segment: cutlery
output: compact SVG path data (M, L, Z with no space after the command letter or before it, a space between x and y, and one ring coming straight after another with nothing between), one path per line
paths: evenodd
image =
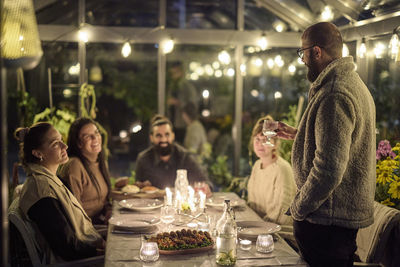
M268 256L258 256L260 257L255 256L243 257L238 257L237 260L242 260L257 259L264 259L275 258L275 256L274 255L270 255Z

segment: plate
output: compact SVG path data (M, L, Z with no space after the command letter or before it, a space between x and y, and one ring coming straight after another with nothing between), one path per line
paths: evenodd
M208 198L206 202L206 205L212 207L219 208L223 208L224 206L224 199L230 199L223 196L216 196L209 198ZM235 208L236 207L241 206L245 204L245 201L241 199L231 199L230 203L231 207Z
M174 250L159 250L159 254L164 255L172 255L189 254L198 253L207 251L213 249L213 245L210 245L210 246L195 248L186 249Z
M139 211L146 211L155 209L159 208L163 206L163 202L157 199L127 199L119 201L119 205L124 208Z
M156 230L156 225L160 220L156 217L135 218L123 216L124 217L121 216L117 217L111 217L109 220L109 224L114 226L114 230L123 230L139 232L147 232Z
M252 240L256 240L258 235L263 234L271 234L277 232L281 230L281 226L277 224L271 222L251 221L238 221L236 223L239 229L238 230L238 236L241 238Z

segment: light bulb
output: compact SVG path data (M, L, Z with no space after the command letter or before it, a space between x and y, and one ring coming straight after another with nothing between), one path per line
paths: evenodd
M78 34L79 40L85 42L83 43L87 43L89 38L87 31L83 30L79 30Z
M343 44L342 53L342 57L346 57L349 56L349 50L347 45L345 44Z
M365 40L362 40L362 41L359 48L358 52L358 56L361 58L364 58L366 54L367 49L366 48Z
M268 45L268 42L266 36L263 34L259 39L257 42L257 43L261 50L263 50L263 51L267 49Z
M389 46L389 55L392 59L396 59L399 49L399 38L397 34L395 33L393 33L393 34L390 41Z
M227 65L231 62L231 58L229 54L226 50L221 51L218 55L218 58L220 62L226 65Z
M174 41L172 39L168 39L168 40L163 41L161 45L163 53L166 54L167 54L173 51L174 47Z
M121 53L124 58L128 57L131 53L132 49L131 48L131 44L130 46L129 42L125 42L122 48Z
M321 13L321 17L322 21L330 21L334 18L334 14L330 6L325 6L322 12Z

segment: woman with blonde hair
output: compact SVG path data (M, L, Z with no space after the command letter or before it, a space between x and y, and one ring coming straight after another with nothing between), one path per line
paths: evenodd
M282 225L292 225L292 221L291 217L285 214L289 207L296 193L296 186L294 181L292 169L289 163L279 156L279 140L275 138L271 138L271 142L275 145L273 147L264 145L266 138L262 133L263 124L264 120L274 120L269 115L259 119L253 129L249 145L249 149L255 153L259 159L254 163L247 187L248 191L248 204L256 213L265 220L273 222Z

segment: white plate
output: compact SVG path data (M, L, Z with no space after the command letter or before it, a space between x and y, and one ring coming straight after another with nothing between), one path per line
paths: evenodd
M140 211L144 211L151 210L159 208L163 206L163 202L157 199L125 199L127 200L122 200L118 203L121 207L133 210Z
M238 221L236 223L238 227L238 237L252 240L256 240L258 235L263 234L271 234L277 232L281 230L281 226L277 224L271 222L257 221Z
M154 216L150 217L136 218L134 218L126 216L118 216L114 217L109 218L109 224L114 226L114 229L119 229L139 232L140 231L147 232L153 230L158 226L155 225L161 221L156 217Z
M223 196L216 196L209 198L208 198L205 204L211 207L222 208L224 207L224 200L226 199L230 199ZM245 204L245 201L241 199L231 199L230 204L230 206L234 208L235 207L241 206Z

